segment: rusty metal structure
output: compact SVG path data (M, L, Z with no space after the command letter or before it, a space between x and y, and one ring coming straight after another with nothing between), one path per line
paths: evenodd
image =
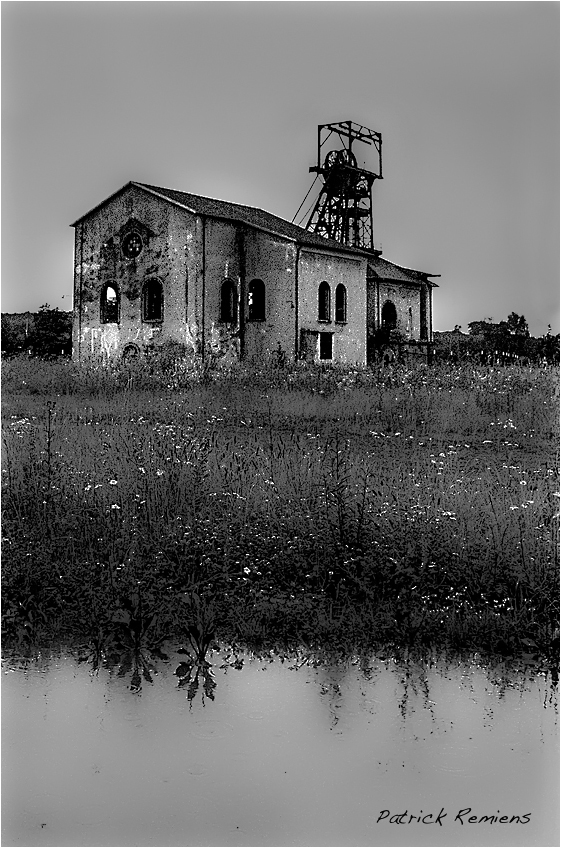
M348 246L375 251L373 236L372 193L374 181L382 178L382 134L350 121L318 125L317 164L308 170L323 179L323 185L310 216L305 226L309 231ZM366 163L360 166L355 152L358 144L374 147L374 171L365 167Z

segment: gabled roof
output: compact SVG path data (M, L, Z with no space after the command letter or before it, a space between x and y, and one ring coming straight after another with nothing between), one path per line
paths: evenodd
M332 251L340 252L368 259L368 272L369 276L409 283L419 283L423 280L434 286L427 278L440 275L429 274L411 269L406 269L380 257L377 252L348 246L316 234L272 214L260 209L157 186L131 181L74 222L71 226L75 226L127 189L132 186L197 215L238 222L293 241L301 245Z
M408 284L418 284L425 282L434 287L438 285L427 278L431 277L436 277L441 275L430 274L398 265L378 256L368 260L368 277L371 278L401 282Z
M302 245L328 250L342 252L362 257L372 257L371 252L344 245L336 241L325 238L258 208L233 203L175 190L131 181L74 222L71 226L75 226L127 189L133 186L197 215L238 222L296 242Z

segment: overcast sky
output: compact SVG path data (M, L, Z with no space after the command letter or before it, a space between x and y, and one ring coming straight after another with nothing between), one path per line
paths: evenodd
M526 315L533 335L559 330L559 4L555 2L93 2L2 2L2 311L36 310L44 302L62 309L72 306L73 221L132 179L260 207L291 221L312 182L318 124L350 119L383 134L384 179L374 185L374 240L381 243L386 259L442 276L434 296L434 328L441 330L489 317L500 321L513 311Z

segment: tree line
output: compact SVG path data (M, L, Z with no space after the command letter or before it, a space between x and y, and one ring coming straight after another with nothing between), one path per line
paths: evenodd
M435 332L433 345L435 358L440 361L446 360L456 363L467 361L493 365L524 364L546 362L551 364L559 362L560 336L552 334L550 324L546 334L539 337L532 337L529 332L527 321L523 315L511 312L506 321L494 322L492 318L469 322L467 333L457 324L453 331Z
M47 303L41 306L38 312L14 313L1 313L1 349L3 357L10 357L23 354L43 358L57 358L61 356L71 356L72 350L72 312L60 311Z
M434 358L438 361L448 361L456 363L470 361L482 364L522 364L538 362L559 363L560 336L552 334L550 329L542 337L531 337L525 317L512 311L506 321L494 322L492 318L469 322L467 333L457 324L453 331L435 332L433 343ZM47 359L72 355L72 313L52 308L48 303L41 306L37 313L1 313L1 349L3 358L24 354Z

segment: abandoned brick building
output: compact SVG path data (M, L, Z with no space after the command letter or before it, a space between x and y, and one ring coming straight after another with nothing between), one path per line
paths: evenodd
M365 211L356 205L353 238L330 238L325 221L334 214L328 208L316 233L255 208L131 181L74 223L75 238L73 350L76 360L137 357L148 347L176 343L189 355L203 358L211 356L227 365L238 360L262 364L280 351L288 361L297 359L363 365L380 355L380 338L386 344L398 341L401 349L425 357L432 337L432 275L396 265L356 237L358 220L364 220ZM334 173L329 157L341 165L346 187L351 173L355 196L365 197L368 191L359 191L364 174L347 155L343 162L328 153L328 177Z
M349 247L310 232L262 210L132 182L75 222L74 330L73 347L76 360L136 355L149 344L177 341L197 355L212 353L226 362L240 359L263 362L280 348L292 360L298 357L361 365L374 355L367 342L379 328L396 329L413 350L424 352L432 336L432 282L427 274L397 266L374 252Z

